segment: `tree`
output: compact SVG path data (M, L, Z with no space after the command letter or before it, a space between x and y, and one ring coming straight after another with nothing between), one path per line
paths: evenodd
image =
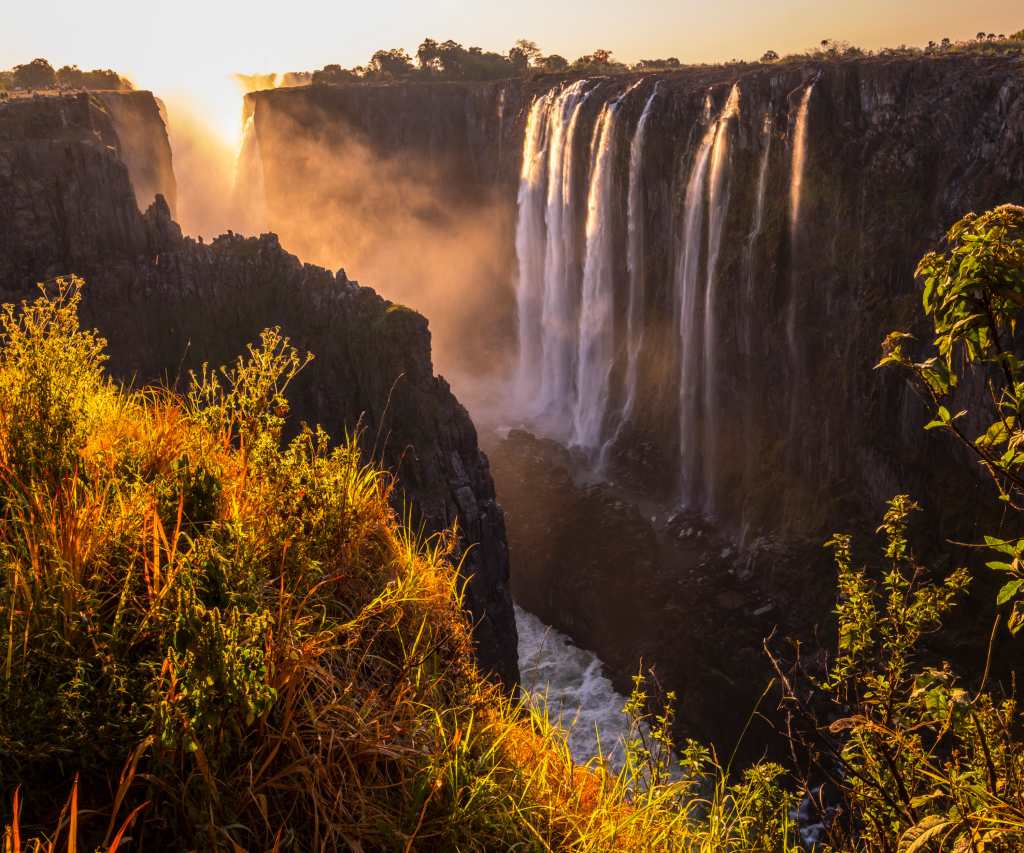
M466 58L469 52L464 49L462 45L451 40L441 43L428 38L420 46L417 52L417 56L421 69L437 74L442 74L448 77L461 77Z
M546 57L542 57L537 60L537 66L549 73L561 71L569 67L569 63L565 58L559 55L551 55Z
M535 42L523 39L519 39L509 51L509 59L516 68L524 71L532 64L536 65L542 53Z
M934 323L936 354L916 364L902 351L906 341L914 336L894 331L884 342L884 356L880 364L906 369L931 400L932 420L925 428L949 432L986 469L1000 492L1000 499L1024 521L1024 347L1016 328L1024 303L1024 207L1004 205L982 215L968 214L947 233L947 250L924 256L916 272L924 278L923 307ZM997 597L997 605L1014 602L1009 625L1013 634L1024 628L1024 601L1018 596L1024 584L1024 538L1005 540L985 536L985 543L1000 555L989 567L1006 573L1007 581ZM961 374L970 365L987 372L991 406L957 399L957 407L972 407L951 415L944 398L955 398ZM973 419L991 423L981 435L973 439L966 430Z
M23 88L48 88L54 86L57 81L57 76L55 71L48 61L42 58L36 58L29 63L15 66L14 71L14 85Z
M356 81L358 79L355 73L336 64L329 64L320 70L313 72L310 82L314 85L337 85ZM302 85L300 83L292 85Z
M389 74L393 77L400 77L411 72L413 68L412 58L408 56L404 48L397 48L386 51L380 49L373 55L368 65L368 71L381 75Z
M779 55L775 50L769 50L764 53L760 59L760 62L765 63L769 63L778 61Z
M1011 39L1020 41L1024 41L1024 29L1023 29L1015 33L1010 36Z

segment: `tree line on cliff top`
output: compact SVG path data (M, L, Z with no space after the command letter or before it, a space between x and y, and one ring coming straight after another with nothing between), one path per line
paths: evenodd
M571 73L610 74L673 69L684 67L678 58L642 59L635 63L625 63L616 59L609 49L598 49L571 62L559 54L544 55L535 42L524 39L517 40L507 53L485 51L479 47L466 48L453 40L441 42L427 37L412 57L403 47L376 51L366 65L347 68L332 63L312 73L310 81L315 85L336 85L361 82L448 80L485 80L511 78L544 73ZM975 39L954 42L946 37L938 43L930 40L925 48L899 46L866 51L842 40L824 39L820 44L803 52L781 56L775 50L768 50L757 61L761 64L785 63L810 59L821 60L877 56L920 56L959 52L986 53L1019 53L1024 51L1024 29L1010 36L980 33ZM734 59L724 64L748 64L741 60Z
M133 90L131 82L111 69L94 69L86 72L75 65L65 65L59 69L54 69L50 62L43 58L36 58L30 62L14 66L10 71L0 72L0 88L11 88L49 90L61 85L75 89L82 88L104 90Z

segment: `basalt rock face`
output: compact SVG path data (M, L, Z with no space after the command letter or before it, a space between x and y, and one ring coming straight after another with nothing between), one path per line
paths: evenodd
M917 262L964 213L1023 198L1024 171L1024 78L1019 60L1002 57L940 56L696 69L590 80L578 114L567 187L575 223L567 245L571 261L582 270L599 123L607 108L614 111L610 206L614 342L608 367L611 380L601 439L608 470L652 494L688 499L746 538L779 528L814 537L876 517L893 493L906 490L926 503L938 539L969 536L966 510L981 490L974 466L940 435L922 433L925 409L900 376L874 370L885 334L900 327L927 338L914 271ZM528 114L535 98L560 91L571 81L548 76L528 80L283 90L250 95L266 178L268 215L285 219L291 196L316 189L309 158L295 156L288 144L304 134L326 142L326 161L357 139L387 154L388 163L434 164L448 217L488 197L506 225L493 254L508 259L506 277L480 283L490 296L482 315L471 320L514 356L517 340L514 283L525 245L516 245L515 221ZM708 271L709 185L697 185L701 234L694 246L701 293L714 293L714 313L697 304L693 332L714 343L714 360L691 367L706 377L695 404L680 393L680 281L688 191L697 171L702 147L736 88L737 109L723 131L721 244L713 270ZM626 424L616 422L626 394L627 224L631 143L651 93L655 95L640 163L643 314L636 403ZM794 203L796 124L806 95L806 145L799 204ZM955 480L954 501L942 507L930 498ZM333 210L336 228L346 223L343 203ZM765 179L760 208L756 197L763 166ZM387 174L370 173L366 181L387 180Z
M489 454L509 532L509 546L515 556L516 571L512 580L512 591L517 603L589 649L599 649L604 662L618 672L633 665L637 645L645 631L642 614L652 611L653 582L658 568L658 545L652 527L636 507L596 488L576 487L569 470L572 464L563 446L521 430L511 430L507 439Z
M205 245L183 237L162 194L140 215L128 167L98 135L89 98L51 99L0 106L0 295L6 302L33 297L34 282L74 273L86 279L81 319L107 339L110 371L128 381L187 381L190 369L233 362L265 327L279 326L297 349L316 356L289 388L292 424L321 424L335 439L362 428L365 448L398 475L397 502L408 501L413 523L432 533L459 523L467 584L466 600L476 625L474 634L479 662L511 690L518 681L517 638L509 588L509 563L502 510L496 501L487 458L479 448L474 425L443 379L433 375L430 334L425 317L390 303L339 273L302 263L284 250L273 233L250 239L229 233Z
M893 494L908 493L924 508L911 530L915 551L936 574L977 557L948 543L977 541L1000 526L999 506L979 467L938 431L925 432L926 406L900 375L876 369L884 337L896 328L916 334L921 355L933 334L922 310L915 266L960 216L1024 198L1024 74L1020 62L1003 57L949 56L696 69L585 81L563 188L571 221L562 243L575 273L568 340L580 342L582 285L591 202L603 203L611 238L599 259L611 271L609 397L597 446L608 478L645 497L689 502L694 512L659 532L656 569L644 536L627 535L628 500L576 487L553 449L516 434L492 453L499 496L508 509L514 591L524 605L603 657L623 690L641 657L680 698L682 721L690 732L730 752L772 674L761 641L775 630L772 652L791 658L786 636L804 642L805 655L834 645L835 568L822 544L836 531L854 533L859 561L875 565L880 544L874 530ZM514 311L516 274L547 267L551 233L549 170L534 188L522 184L524 142L534 98L563 93L571 80L546 77L523 81L285 91L252 95L271 220L286 213L285 195L304 192L311 173L284 143L304 134L333 139L325 157L357 141L387 152L388 163L438 164L448 216L488 195L506 227L493 252L509 259L507 278L480 282L492 298L490 328L515 360L523 313ZM640 236L642 316L635 403L626 422L617 420L627 395L631 154L646 104L652 103L639 165L639 200L633 207ZM991 624L989 574L982 568L974 592L947 633L933 639L935 658L983 668L988 643L969 624ZM525 196L539 196L538 240L515 229ZM968 378L959 392L974 408L985 391L981 375ZM685 314L680 291L688 262L698 296ZM610 177L606 202L592 192L600 155ZM683 375L683 332L699 340ZM721 228L716 259L710 264L712 228ZM996 658L1012 668L1020 662L1001 646ZM605 121L613 129L603 156L599 142ZM540 135L537 150L545 157L555 137ZM571 413L579 381L561 403ZM803 168L796 156L803 123ZM335 226L347 221L341 204Z
M161 101L147 91L118 92L114 91L100 91L90 94L95 108L94 121L106 144L114 146L119 159L127 165L139 208L145 211L158 194L164 195L173 219L176 214L177 187L172 163L172 153L166 127L166 112Z

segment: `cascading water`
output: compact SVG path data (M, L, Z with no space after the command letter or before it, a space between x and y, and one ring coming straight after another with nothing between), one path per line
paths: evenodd
M795 122L792 156L792 173L790 189L790 214L791 230L795 232L799 222L803 177L806 157L807 139L807 120L810 100L817 78L805 90L802 96Z
M576 355L576 320L578 301L573 272L574 199L572 189L572 154L580 109L590 93L584 90L584 81L579 81L566 88L553 102L547 119L550 139L547 174L547 198L545 214L546 238L541 325L541 382L539 409L552 412L556 421L564 421L571 405Z
M710 167L708 201L709 219L705 297L704 302L704 367L703 458L703 469L705 508L709 513L714 511L714 492L717 443L718 402L716 398L720 385L717 374L716 347L716 281L715 276L728 204L728 132L730 119L738 114L739 88L737 83L732 89L726 105L718 120Z
M768 174L772 145L773 103L770 103L764 119L762 131L763 142L751 228L744 243L743 256L744 284L744 298L748 309L741 312L741 352L744 358L744 383L746 388L754 389L759 367L754 360L753 346L755 285L757 280L756 255L758 240L763 228ZM754 405L743 406L743 447L749 451L755 446L754 431ZM743 493L748 494L751 489L755 466L751 459L743 467ZM749 518L744 510L740 540L746 541L749 524Z
M627 306L626 330L627 364L625 376L625 400L620 416L620 426L630 419L636 399L638 375L638 358L643 343L644 311L643 200L642 171L644 136L658 89L657 83L649 96L639 121L630 147L627 223L627 267L629 275L629 294Z
M588 201L588 214L586 226L586 247L582 288L577 365L577 392L573 415L572 443L585 448L594 448L600 444L604 416L608 400L610 374L614 349L611 209L612 205L612 161L614 157L614 137L617 102L604 105L592 146L592 176Z
M764 205L767 182L768 169L772 138L772 114L773 104L770 103L765 118L763 128L764 143L758 177L754 212L751 230L747 239L747 246L751 247L763 228Z
M533 101L526 128L523 161L518 197L518 218L516 232L516 249L518 260L517 303L518 312L519 370L518 382L521 398L525 399L532 391L531 385L541 361L541 332L540 313L544 268L543 264L545 239L544 214L545 201L544 180L547 123L545 117L549 96L545 95Z
M793 259L796 255L796 244L800 218L804 170L806 158L808 113L810 100L817 78L804 90L794 124L790 186L790 233ZM787 327L787 337L792 358L796 356L795 328L796 324L796 294L792 293L790 299Z
M676 275L680 342L680 377L679 388L681 473L683 498L692 499L697 485L701 457L699 427L702 397L700 392L701 368L701 346L703 342L703 312L699 300L699 272L702 244L707 173L717 129L712 123L699 146L691 170L684 201L683 224ZM705 103L705 120L710 121L712 105L709 95Z

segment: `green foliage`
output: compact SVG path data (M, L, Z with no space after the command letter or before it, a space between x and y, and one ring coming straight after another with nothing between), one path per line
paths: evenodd
M129 81L119 76L116 71L97 69L87 72L79 69L77 65L71 66L64 65L57 73L57 82L74 88L83 87L87 89L102 90L131 90L132 86Z
M887 539L881 587L867 570L852 568L847 535L834 538L841 596L837 611L840 638L838 656L825 678L812 677L800 666L783 680L788 708L802 725L790 727L822 775L843 792L844 814L824 817L831 848L844 851L1017 850L1024 841L1024 755L1013 734L1019 723L1014 699L998 702L981 690L973 697L958 685L952 670L915 666L914 655L922 637L938 628L969 580L965 569L956 570L941 584L925 583L927 572L909 555L905 519L917 506L901 495L891 502L882 527ZM818 722L822 698L827 699L830 723Z
M336 85L354 82L358 79L355 73L336 64L328 64L323 69L313 72L311 82L314 85Z
M553 73L565 70L569 65L568 60L557 54L538 58L537 63L537 67L547 73Z
M14 86L24 88L50 88L56 84L58 76L48 61L42 58L37 58L26 64L14 66Z
M909 370L932 400L934 416L926 428L939 428L955 436L985 466L999 490L1001 499L1019 513L1024 512L1024 435L1021 418L1024 407L1024 370L1020 359L1016 323L1024 302L1024 208L1005 204L982 215L970 214L954 225L947 235L948 251L929 254L921 260L917 272L924 277L923 306L935 325L937 355L916 363L902 350L910 335L896 331L888 336L881 365L894 365ZM967 409L952 415L942 401L953 394L961 383L961 372L972 362L988 370L993 409L977 405L976 417L992 420L982 434L973 439L966 433ZM1005 541L987 538L985 542L1010 560L991 562L989 566L1010 576L999 597L1000 605L1014 599L1024 580L1020 558L1024 541ZM1011 629L1015 634L1024 623L1024 602L1015 601Z
M41 299L17 312L12 305L3 305L0 315L0 428L9 443L10 452L4 461L11 477L29 489L33 481L43 477L56 478L68 475L74 468L96 411L101 382L104 340L92 333L79 331L77 315L82 281L74 278L69 282L59 279L57 300Z
M413 71L413 61L402 47L389 50L379 50L372 56L367 68L367 72L392 78L399 78Z
M634 70L644 71L651 70L670 70L680 68L680 63L678 58L672 57L665 59L657 59L641 60L634 66Z

